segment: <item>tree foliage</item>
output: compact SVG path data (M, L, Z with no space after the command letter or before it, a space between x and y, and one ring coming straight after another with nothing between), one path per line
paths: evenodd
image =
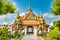
M60 28L60 20L57 20L53 22L53 27L52 25L51 29L49 33L51 38L51 40L58 40L58 39L60 35L59 26Z
M60 0L54 0L51 12L56 15L60 15Z
M60 30L60 20L57 20L53 22L53 24L54 26L59 28L59 32Z
M16 7L13 3L8 0L0 0L0 16L2 14L13 13L15 12L16 8Z
M60 35L60 32L58 31L58 27L54 27L54 29L49 31L51 32L49 33L51 37L51 40L57 40Z
M0 37L2 40L8 40L8 25L4 25L4 26L0 31L0 33L2 33Z

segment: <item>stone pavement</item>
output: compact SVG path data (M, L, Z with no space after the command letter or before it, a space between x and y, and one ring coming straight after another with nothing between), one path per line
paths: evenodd
M38 39L38 37L34 35L25 35L27 36L22 36L24 37L20 40L40 40L42 39Z

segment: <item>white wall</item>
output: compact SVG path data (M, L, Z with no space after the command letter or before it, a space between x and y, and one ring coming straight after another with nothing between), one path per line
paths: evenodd
M23 26L24 30L24 35L27 35L27 26Z
M37 35L37 26L33 26L34 30L33 28L34 31L34 35Z

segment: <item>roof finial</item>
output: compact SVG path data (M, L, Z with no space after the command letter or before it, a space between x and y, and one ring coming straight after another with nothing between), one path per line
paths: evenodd
M19 13L18 11L16 18L19 19L20 16Z
M30 9L30 0L29 1L29 5L28 3Z
M30 0L28 0L28 10L32 11L31 10Z
M40 13L40 17L43 18L43 15L41 11Z
M19 16L19 11L17 15Z

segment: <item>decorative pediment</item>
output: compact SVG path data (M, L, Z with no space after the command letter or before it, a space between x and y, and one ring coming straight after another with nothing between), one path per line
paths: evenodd
M36 16L31 12L33 11L30 11L25 18L25 20L36 20Z

